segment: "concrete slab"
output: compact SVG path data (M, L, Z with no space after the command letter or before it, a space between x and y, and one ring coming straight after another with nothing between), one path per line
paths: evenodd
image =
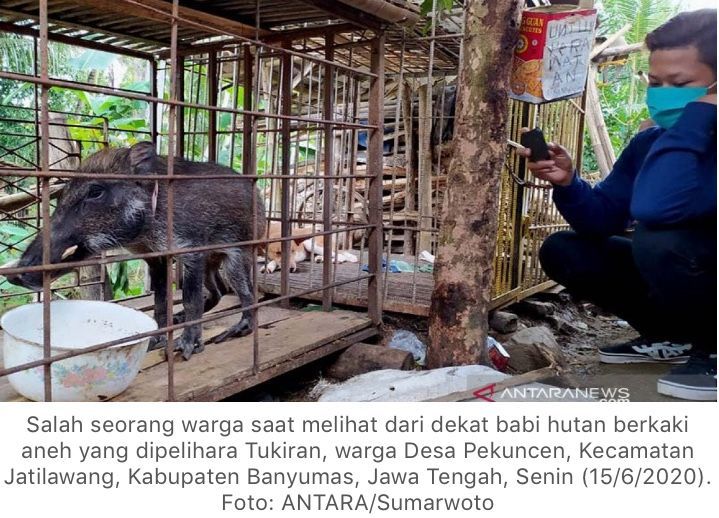
M380 370L358 376L339 384L322 387L319 401L328 402L363 402L374 401L415 402L426 401L458 392L486 387L511 377L485 366L476 365L419 371ZM582 394L538 383L534 383L506 390L490 397L497 402L539 401L591 401L592 399ZM488 388L481 393L489 395L492 390Z
M607 364L597 363L596 369L593 375L587 378L586 382L587 386L617 390L622 389L629 392L629 400L633 402L680 402L681 400L662 395L657 392L657 379L671 369L671 365L650 363L634 364Z

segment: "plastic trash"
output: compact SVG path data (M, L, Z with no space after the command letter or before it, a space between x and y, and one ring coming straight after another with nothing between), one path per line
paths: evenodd
M495 368L503 373L507 369L510 357L509 353L506 350L499 342L489 335L486 341L486 349L487 349L489 358Z
M435 256L426 250L424 250L420 252L419 257L420 260L434 264L435 260Z
M389 267L389 273L409 273L414 272L414 268L408 263L404 261L398 260L390 260ZM383 257L382 264L382 272L387 271L387 264L385 259ZM366 272L370 270L367 264L362 265L362 270Z
M418 365L425 365L427 347L414 333L404 330L399 330L394 333L388 347L405 351L411 353L415 361Z

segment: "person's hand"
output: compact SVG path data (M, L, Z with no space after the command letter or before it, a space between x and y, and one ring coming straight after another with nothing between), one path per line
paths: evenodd
M528 169L537 178L548 181L554 185L563 186L567 186L573 181L574 173L573 160L569 153L564 147L550 142L547 145L549 149L550 159L536 162L528 161ZM529 159L532 151L527 148L522 148L517 150L518 154ZM523 132L528 131L526 128Z

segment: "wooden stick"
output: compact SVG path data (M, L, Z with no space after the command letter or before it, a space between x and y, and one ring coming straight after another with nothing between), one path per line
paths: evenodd
M613 43L627 32L628 32L631 27L631 24L626 24L617 32L611 35L602 43L598 45L593 48L590 54L590 60L593 60L597 56L610 47Z
M11 212L19 209L31 203L34 203L39 199L33 194L22 192L12 194L0 197L0 210L7 212ZM52 200L57 197L62 189L64 184L50 186L50 196ZM8 174L12 174L9 171Z
M640 42L631 44L608 48L604 50L595 56L594 55L593 61L597 61L601 59L607 59L627 54L631 54L637 52L645 50L645 44Z

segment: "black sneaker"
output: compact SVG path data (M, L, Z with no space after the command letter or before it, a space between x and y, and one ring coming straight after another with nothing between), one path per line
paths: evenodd
M675 367L668 374L661 377L657 383L657 389L660 394L687 400L700 401L717 401L717 358L715 354L707 357L692 356L686 364Z
M625 343L603 347L599 347L599 358L602 363L615 364L644 363L650 362L665 363L685 363L689 358L689 352L691 349L691 344L676 344L668 341L658 342L654 342L641 337Z

